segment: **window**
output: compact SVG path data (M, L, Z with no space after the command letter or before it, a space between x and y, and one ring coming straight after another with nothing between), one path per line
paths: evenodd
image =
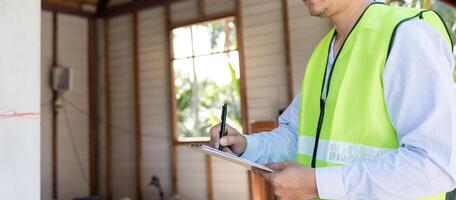
M442 18L450 32L452 37L453 41L456 41L456 8L451 6L447 3L437 0L387 0L386 3L392 5L409 7L424 8L428 9L430 8L436 11ZM454 55L456 60L456 44L453 48ZM456 70L453 74L453 76L456 82Z
M174 75L174 80L178 134L179 141L192 141L205 139L207 140L209 128L216 124L220 123L220 115L222 106L225 102L228 103L228 108L227 123L241 131L240 92L240 83L239 57L236 33L235 17L230 17L172 29L173 54L172 60Z

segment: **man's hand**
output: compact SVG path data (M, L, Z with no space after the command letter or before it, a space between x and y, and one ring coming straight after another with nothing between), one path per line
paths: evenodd
M269 182L274 186L274 193L279 196L281 200L307 200L316 198L318 195L317 191L315 174L315 170L293 162L283 162L279 163L273 163L265 165L275 171L274 173L270 173L259 169L254 169L254 172L260 174Z
M220 144L221 145L224 146L223 150L227 152L230 152L238 156L239 156L246 150L247 144L245 136L244 136L235 129L230 126L227 123L226 128L226 133L224 137L222 137L219 141L220 135L220 124L215 126L210 129L210 133L211 137L210 142L210 146L214 148L218 148Z

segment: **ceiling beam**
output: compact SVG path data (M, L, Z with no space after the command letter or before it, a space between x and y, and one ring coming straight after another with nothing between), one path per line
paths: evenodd
M109 1L110 0L99 0L97 4L97 7L96 12L99 13L103 11L108 7Z
M90 12L82 10L78 8L71 7L62 5L57 3L53 3L45 1L42 1L42 10L45 10L55 12L68 14L75 15L83 17L95 17L95 13Z
M112 17L125 14L132 13L133 11L137 11L156 6L165 4L167 2L180 1L178 0L137 0L130 2L112 6L108 7L104 10L101 11L97 13L97 17Z

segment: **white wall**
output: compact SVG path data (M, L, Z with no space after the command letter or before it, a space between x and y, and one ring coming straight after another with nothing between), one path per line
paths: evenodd
M2 57L0 60L0 114L12 109L18 112L27 112L40 113L40 73L39 69L40 63L40 2L32 0L16 1L8 1L0 0L0 27L5 27L0 34L0 52L2 52ZM40 119L39 114L28 118L20 117L8 117L0 116L0 193L2 199L20 200L25 199L29 200L40 199Z

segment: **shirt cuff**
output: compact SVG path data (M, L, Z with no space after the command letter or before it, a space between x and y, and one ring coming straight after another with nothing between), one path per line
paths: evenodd
M316 168L315 172L316 176L316 181L318 193L320 199L347 199L345 195L344 185L343 178L343 168L341 167L323 167L321 168Z
M258 139L259 138L254 135L245 135L247 146L245 151L244 152L240 157L254 162L258 159L258 151L260 147L260 143Z

